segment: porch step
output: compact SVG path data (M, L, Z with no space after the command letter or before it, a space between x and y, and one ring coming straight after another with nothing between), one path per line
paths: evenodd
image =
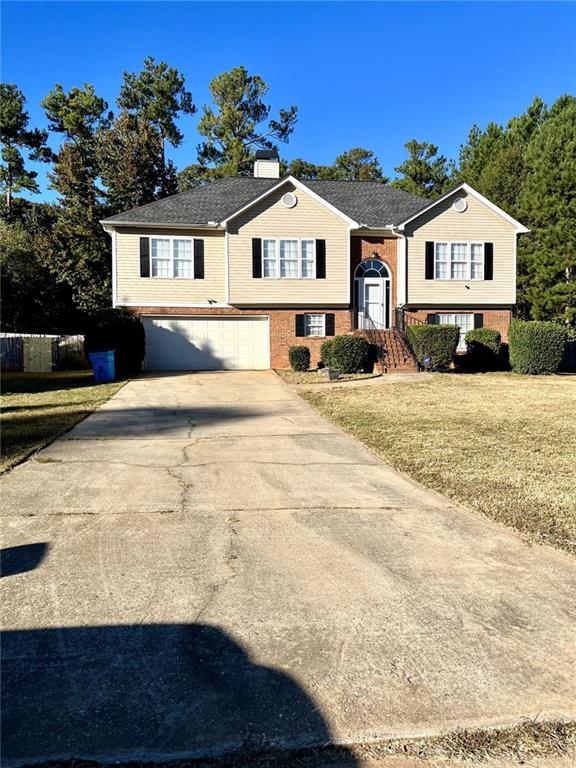
M395 329L381 331L384 350L383 368L389 373L402 373L415 372L419 371L417 362L408 346L406 339L400 332Z
M367 330L356 330L355 334L364 336L369 342L377 347L380 351L378 363L384 373L413 373L419 370L418 364L409 347L406 338L403 333L394 328L390 329L374 329Z

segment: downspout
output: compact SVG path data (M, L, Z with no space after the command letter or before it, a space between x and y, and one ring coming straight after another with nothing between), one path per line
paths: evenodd
M407 304L407 241L404 233L404 227L392 224L385 226L392 234L398 238L397 243L397 274L398 278L396 290L397 301L396 310L402 309ZM393 324L398 327L398 321Z

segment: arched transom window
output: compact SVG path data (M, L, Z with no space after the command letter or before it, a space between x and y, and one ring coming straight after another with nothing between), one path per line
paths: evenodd
M358 266L355 273L355 278L389 278L389 273L387 267L382 261L374 259L369 259L361 262Z

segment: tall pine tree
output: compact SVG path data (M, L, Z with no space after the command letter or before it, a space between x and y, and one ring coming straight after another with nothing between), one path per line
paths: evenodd
M576 325L576 98L565 94L552 107L546 119L533 133L524 156L525 178L519 198L519 208L522 219L531 229L531 234L522 239L519 251L519 285L521 289L520 301L534 319L555 319Z
M36 180L37 173L27 168L25 164L24 151L30 160L48 161L52 158L51 152L46 145L47 131L28 128L29 114L24 110L25 99L21 90L15 84L1 83L0 88L0 131L1 143L0 190L5 196L7 218L11 218L13 195L23 191L35 193L39 190Z
M391 185L417 196L433 199L446 191L450 184L447 159L443 155L438 156L438 147L428 142L419 142L414 139L404 144L410 157L394 169L396 172L402 174L402 178L394 179Z
M297 108L280 109L277 118L270 119L271 108L264 101L269 87L260 76L249 74L245 67L241 66L219 75L211 81L210 86L214 107L205 105L197 131L206 139L198 146L198 162L184 169L180 176L181 189L187 189L214 178L230 175L249 175L252 171L254 154L257 149L276 149L278 141L287 143L297 121Z
M64 140L60 148L50 177L52 188L57 191L59 198L58 213L50 240L46 241L43 256L46 264L60 280L69 286L77 306L85 311L92 311L111 304L111 249L109 239L98 222L107 213L97 181L99 176L96 149L98 132L109 125L112 117L104 100L96 95L92 86L86 85L82 88L72 88L67 94L59 84L45 98L42 103L47 115L50 130L62 135Z
M173 162L166 159L166 141L176 148L183 141L183 135L175 122L181 114L192 115L196 110L191 93L185 88L185 78L180 72L163 61L156 63L154 57L147 57L144 62L144 66L140 73L124 72L124 79L118 99L118 106L139 119L139 126L145 125L156 130L159 138L157 161L160 172L160 198L177 192L177 174Z

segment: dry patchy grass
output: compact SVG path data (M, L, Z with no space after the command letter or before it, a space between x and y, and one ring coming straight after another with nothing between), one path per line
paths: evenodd
M502 373L496 374L462 375L438 374L424 381L399 382L393 386L375 385L366 387L323 390L301 390L300 394L323 415L365 444L384 460L435 490L535 539L576 553L576 379L571 377L525 377Z
M565 756L570 762L576 748L576 726L575 722L525 720L511 727L461 730L434 736L390 740L342 747L328 743L321 747L293 751L269 750L258 753L244 750L219 757L177 761L172 763L126 761L120 764L124 768L326 768L346 768L383 765L401 767L407 759L407 768L412 768L416 764L426 767L480 765L496 766L493 760L507 760L512 760L517 765L536 765L536 760L545 760L538 765L550 765L549 760ZM100 763L79 759L43 763L44 768L100 768Z
M326 384L375 378L381 374L375 373L354 373L342 374L336 382L329 382L325 374L321 369L316 370L310 370L306 372L297 372L290 370L276 370L276 372L283 380L292 385Z
M0 473L7 470L72 427L106 401L121 387L123 383L94 384L91 372L79 371L43 374L2 373L2 402L1 406L2 452L0 463Z

